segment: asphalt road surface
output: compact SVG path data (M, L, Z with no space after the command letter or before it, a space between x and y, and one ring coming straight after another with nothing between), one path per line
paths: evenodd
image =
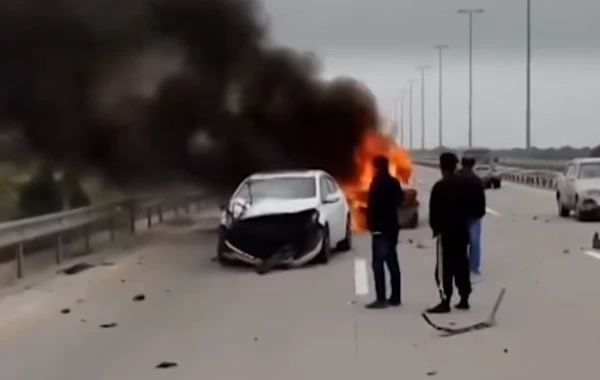
M228 379L261 380L348 379L369 380L378 378L471 380L518 379L598 379L600 302L597 297L600 278L600 255L590 250L592 235L600 225L558 218L552 192L507 184L502 189L488 191L488 214L484 222L484 274L475 280L471 311L432 317L442 323L461 325L485 319L501 287L508 288L494 328L443 339L420 319L420 312L438 300L433 278L434 252L426 219L427 207L422 207L422 228L402 233L399 249L403 275L403 307L384 310L363 310L363 305L374 297L369 265L369 237L356 237L353 251L335 256L328 265L271 273L262 277L247 269L222 269L213 261L215 236L198 225L159 227L133 252L123 257L113 266L95 268L71 277L58 277L43 281L33 288L6 296L0 303L0 380ZM423 203L438 174L432 169L418 169L416 180ZM161 362L175 362L177 367L158 369L154 367ZM144 293L144 301L134 302L133 297ZM101 324L118 324L112 328L99 328Z

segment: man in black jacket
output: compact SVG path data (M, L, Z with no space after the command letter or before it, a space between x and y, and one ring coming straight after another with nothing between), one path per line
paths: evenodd
M475 163L475 159L468 157L463 157L461 161L462 168L461 173L469 183L468 199L470 199L468 220L469 238L469 243L468 254L471 273L476 275L480 275L481 253L481 221L486 213L486 207L485 188L480 178L475 174L473 170Z
M429 209L429 223L437 243L437 257L435 277L440 293L441 302L436 306L426 310L430 313L450 313L450 302L453 291L453 280L455 281L461 298L456 307L464 310L469 309L469 299L471 288L467 248L469 236L467 222L470 213L469 184L465 177L456 173L458 160L455 154L449 153L443 153L440 157L440 167L442 174L442 178L436 182L431 191Z
M398 218L398 209L404 201L404 194L399 181L390 175L388 159L382 156L377 156L374 161L376 172L370 186L368 198L367 221L368 228L372 235L372 266L374 277L376 296L376 300L365 306L370 309L378 309L390 306L401 306L401 275L396 248L398 240L400 226ZM385 271L384 266L387 266L390 273L391 291L391 297L386 300Z

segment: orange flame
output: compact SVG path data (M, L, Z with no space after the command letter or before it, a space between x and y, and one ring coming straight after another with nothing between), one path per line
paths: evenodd
M366 221L366 211L370 184L375 174L375 169L373 165L373 160L376 156L381 155L386 156L390 163L390 173L402 183L403 188L409 184L413 169L413 164L407 151L395 144L392 138L384 135L378 132L369 130L365 133L361 144L355 153L355 159L357 167L357 175L352 179L342 182L341 185L347 197L350 204L352 215L353 230L361 232L367 230Z

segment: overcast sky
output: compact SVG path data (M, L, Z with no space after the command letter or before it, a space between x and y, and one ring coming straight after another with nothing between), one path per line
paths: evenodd
M526 0L265 0L265 7L270 16L272 35L278 43L316 52L324 62L325 76L350 75L365 82L377 96L382 115L391 119L394 100L411 79L417 79L413 87L413 137L416 148L421 146L421 92L420 74L414 67L419 64L431 65L425 79L425 112L426 144L429 148L438 144L438 55L432 45L443 43L451 46L444 54L444 145L466 145L468 125L468 17L455 13L458 8L484 8L485 12L474 17L474 93L473 132L474 144L495 147L525 146L525 86ZM532 139L535 146L588 145L600 144L600 28L600 0L532 0ZM405 134L408 141L408 98L405 105Z

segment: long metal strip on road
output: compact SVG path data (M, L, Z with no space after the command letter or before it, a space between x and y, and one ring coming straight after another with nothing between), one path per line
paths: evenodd
M328 265L274 272L264 277L243 268L222 268L213 260L217 235L193 226L156 230L151 241L111 267L50 280L0 302L0 317L19 311L17 320L0 319L0 378L4 380L217 379L272 380L407 378L412 379L439 378L450 380L563 379L573 377L584 380L597 379L597 354L600 350L600 332L597 328L600 306L596 302L600 265L590 245L593 233L600 228L597 223L582 223L558 217L552 192L511 183L503 188L486 193L490 213L483 222L483 276L473 279L472 310L431 317L439 324L461 326L487 318L500 289L506 288L506 297L497 315L496 327L450 338L442 338L421 320L420 312L438 300L433 277L435 256L426 217L417 230L402 231L398 248L403 274L403 307L384 310L365 310L362 305L374 298L370 268L370 237L355 236L353 251L334 256ZM426 216L429 190L440 175L436 169L417 167L416 180L423 206L421 215ZM174 363L170 368L155 368L162 362ZM138 293L146 296L140 303L132 300ZM71 313L60 314L67 307Z

